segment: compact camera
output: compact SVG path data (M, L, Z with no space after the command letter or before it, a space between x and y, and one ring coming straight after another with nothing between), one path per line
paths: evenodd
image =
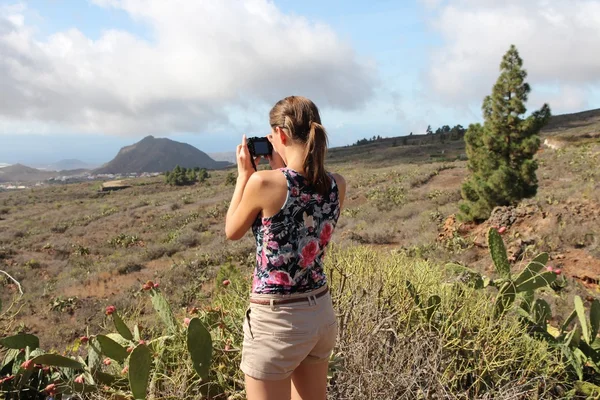
M247 139L247 144L249 151L250 155L254 158L260 156L268 156L272 154L273 149L272 145L269 140L265 137L252 137Z

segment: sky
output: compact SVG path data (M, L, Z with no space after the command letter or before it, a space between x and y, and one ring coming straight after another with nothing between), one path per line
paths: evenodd
M334 0L34 0L26 1L0 0L0 163L46 164L73 157L97 165L111 160L121 148L149 135L187 142L208 153L233 151L243 135L262 136L269 132L268 113L273 104L287 95L304 95L318 105L331 146L342 146L373 135L388 137L424 132L426 127L481 122L481 101L490 91L498 75L501 57L513 43L520 51L532 90L527 107L530 112L547 102L555 115L600 107L600 0L370 0L366 1Z

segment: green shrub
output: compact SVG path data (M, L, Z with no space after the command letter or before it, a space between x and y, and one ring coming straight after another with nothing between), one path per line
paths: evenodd
M134 246L140 242L140 238L136 235L130 235L122 233L108 240L108 244L113 247L119 247L126 248Z
M355 247L347 250L333 249L328 253L327 271L330 279L340 332L334 359L340 361L341 369L335 373L335 380L330 393L331 398L364 399L387 398L444 398L450 393L457 398L502 398L504 387L517 391L547 393L565 377L565 368L558 353L550 350L548 345L529 336L514 314L499 319L493 316L495 308L493 299L487 292L470 288L458 283L452 283L452 277L431 262L416 260L397 253L386 253L363 247ZM355 384L360 376L369 376L359 385ZM546 382L544 387L536 387L533 382ZM415 295L420 298L421 306L416 306ZM412 282L413 292L406 286L406 282Z
M31 259L24 264L24 267L31 269L38 269L41 267L41 263L38 261L34 259Z

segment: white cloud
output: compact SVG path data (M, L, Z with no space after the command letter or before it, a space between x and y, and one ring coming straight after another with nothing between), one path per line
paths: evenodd
M326 25L282 13L274 4L266 0L173 1L153 0L93 0L99 7L124 9L134 20L149 26L154 40L150 41L121 30L107 30L95 41L76 29L66 30L41 39L34 36L35 28L26 24L23 7L0 7L0 128L27 131L33 126L52 131L96 132L120 134L200 132L228 125L231 111L261 109L290 94L301 94L310 97L321 107L344 109L359 109L371 98L378 83L376 69L371 65L360 61L351 46L343 41Z
M447 0L429 10L432 14L431 27L440 33L444 44L432 51L429 69L425 77L432 95L445 104L460 107L467 107L475 102L480 103L485 95L489 94L498 75L501 58L511 44L515 44L524 62L524 66L528 73L528 81L533 85L532 98L539 98L535 91L537 86L552 85L559 86L568 98L557 97L549 99L553 112L575 111L577 107L587 104L590 87L600 87L600 51L600 2L589 0ZM422 0L427 7L437 2Z

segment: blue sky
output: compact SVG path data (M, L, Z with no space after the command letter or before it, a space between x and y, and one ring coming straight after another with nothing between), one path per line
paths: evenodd
M600 1L576 0L569 6L553 0L516 1L434 0L396 1L233 0L211 1L113 0L56 0L14 1L0 0L0 87L7 89L0 92L0 162L40 165L71 157L98 164L109 161L120 148L151 134L189 143L206 152L232 151L243 133L254 135L266 134L268 108L286 94L302 94L313 99L321 109L323 122L329 132L331 146L345 145L373 135L397 136L424 131L427 125L464 124L480 121L480 101L492 88L502 55L512 42L521 50L533 89L528 106L531 110L548 101L555 114L600 107L600 57L588 51L600 44Z

